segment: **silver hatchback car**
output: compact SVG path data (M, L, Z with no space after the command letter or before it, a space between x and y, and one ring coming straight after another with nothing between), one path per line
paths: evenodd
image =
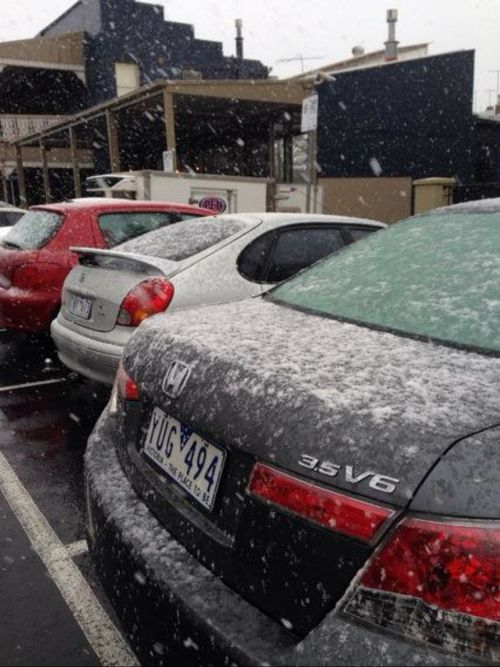
M383 223L346 217L297 214L246 214L220 216L184 221L129 241L110 251L91 249L73 249L80 254L80 262L70 273L64 285L61 312L50 328L61 361L72 370L91 379L112 385L124 347L134 330L146 318L165 311L172 312L210 304L231 302L258 295L328 255L384 227Z

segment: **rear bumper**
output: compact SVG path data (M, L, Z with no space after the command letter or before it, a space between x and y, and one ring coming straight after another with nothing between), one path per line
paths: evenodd
M47 331L60 306L60 291L45 291L25 290L12 287L8 289L0 288L0 328L20 330L32 333Z
M59 358L63 364L72 370L92 380L109 385L113 384L118 366L123 353L124 346L101 342L71 330L62 324L58 318L51 324L51 334L57 348Z
M160 665L176 664L319 665L384 665L395 664L418 665L456 665L469 664L433 650L357 624L333 612L300 643L280 626L228 588L193 557L160 524L134 491L120 465L115 449L116 419L106 411L91 436L86 456L86 480L89 542L98 574L137 653L143 664Z

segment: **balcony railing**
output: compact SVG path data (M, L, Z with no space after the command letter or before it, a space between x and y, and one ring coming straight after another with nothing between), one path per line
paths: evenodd
M0 141L8 142L15 141L23 137L40 132L65 119L67 116L58 116L54 115L50 116L34 115L0 115Z

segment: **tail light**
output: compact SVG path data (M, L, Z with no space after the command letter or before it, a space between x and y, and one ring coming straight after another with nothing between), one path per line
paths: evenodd
M379 552L369 563L362 574L357 588L344 609L347 613L409 637L417 637L450 650L478 655L495 663L500 660L500 527L483 525L463 525L433 522L416 519L404 520Z
M146 319L155 314L166 311L172 300L174 295L174 286L168 280L161 278L157 278L144 281L131 290L124 299L121 305L117 320L118 325L130 327L137 327Z
M139 387L126 372L121 362L117 372L115 383L118 395L123 399L129 401L138 401L140 397Z
M384 524L395 512L391 509L363 501L320 487L284 473L274 468L259 463L254 467L248 489L255 496L272 503L318 525L336 532L365 541L370 541Z

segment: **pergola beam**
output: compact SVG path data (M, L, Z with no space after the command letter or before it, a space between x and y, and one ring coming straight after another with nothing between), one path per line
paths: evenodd
M173 171L177 171L177 147L176 142L175 119L175 109L173 95L166 88L163 93L164 107L164 115L166 130L166 136L167 150L172 152L172 157Z
M28 204L27 195L25 175L21 146L16 144L15 148L17 169L20 204L21 208L27 208Z
M50 137L79 124L88 123L105 115L109 111L116 112L129 106L134 106L143 101L147 101L163 95L169 93L175 96L187 96L205 98L216 98L240 102L249 101L300 106L309 89L307 85L301 82L261 80L172 81L160 80L121 97L108 101L79 113L66 120L56 124L41 132L23 138L14 143L22 145L34 145L41 139Z
M108 146L110 167L112 173L116 173L120 171L120 157L118 133L118 125L116 115L111 109L107 109L105 113L106 117L106 121L108 138Z
M73 173L75 197L78 198L82 196L80 169L78 159L78 152L76 135L76 131L74 127L69 127L70 150Z
M52 199L51 186L47 155L47 149L43 140L40 140L39 144L42 166L43 177L45 197L45 202L50 203Z

